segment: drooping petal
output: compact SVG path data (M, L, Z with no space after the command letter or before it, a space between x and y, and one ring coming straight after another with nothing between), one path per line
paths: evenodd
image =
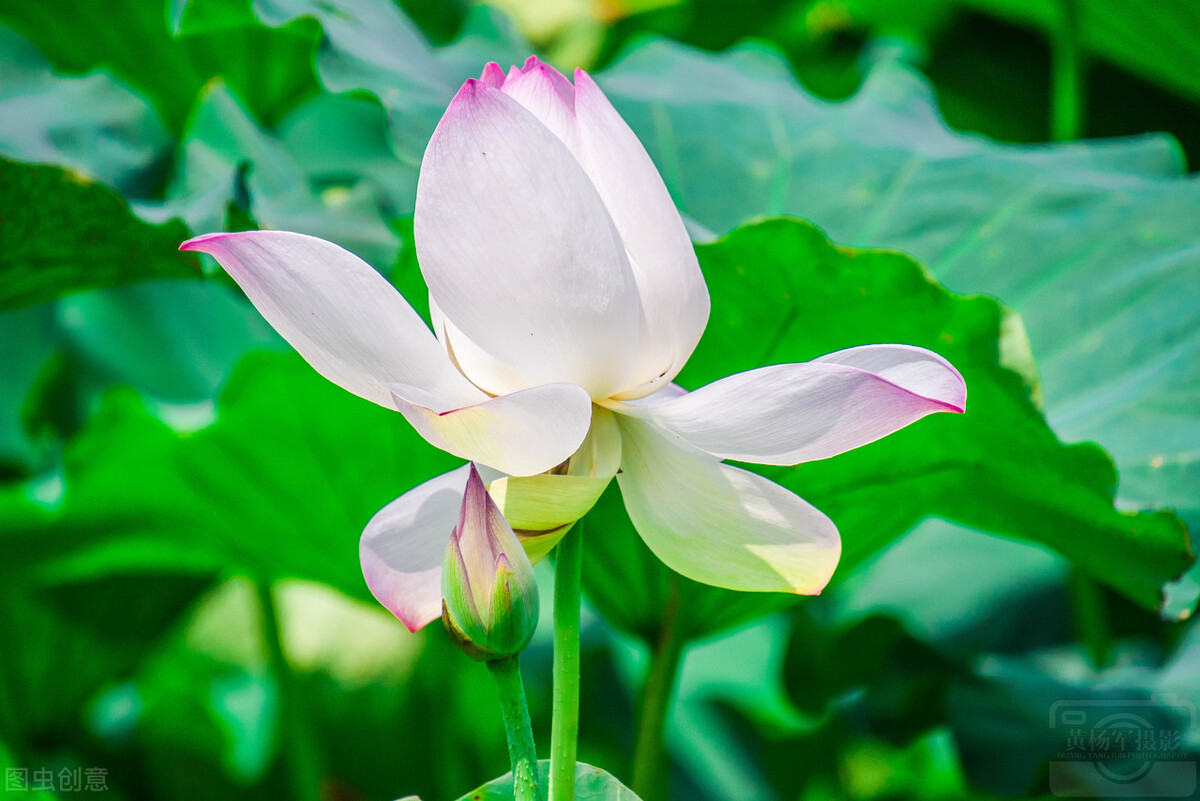
M418 486L387 505L369 521L360 540L360 562L368 586L375 598L414 632L441 616L442 608L442 562L446 547L459 517L469 466L465 465Z
M614 221L632 261L645 315L646 332L640 345L642 360L638 383L658 379L669 382L687 362L707 323L710 307L708 292L689 238L679 214L657 170L639 140L591 78L581 70L575 70L575 111L584 167L594 183Z
M945 359L925 349L900 345L874 345L840 351L806 363L769 366L727 377L688 394L654 404L624 404L619 411L650 421L688 446L723 459L781 465L827 458L874 441L896 431L932 412L962 412L965 406L966 390L962 377Z
M446 317L472 341L485 344L490 353L539 384L564 381L582 386L594 397L604 397L627 386L634 367L640 310L637 289L624 247L597 191L565 145L519 102L479 81L467 81L444 115L427 148L419 179L414 226L419 259L427 284Z
M217 259L269 323L322 375L355 394L391 409L390 381L410 384L456 405L476 402L486 397L459 375L426 325L392 285L362 260L338 246L314 237L277 230L202 235L182 244L180 249L209 253Z
M389 385L394 405L426 440L440 449L511 475L526 476L544 472L567 460L578 448L587 435L591 417L591 401L586 391L576 385L559 383L544 385L494 398L469 406L454 408L439 404L438 399L416 388L400 384Z
M695 581L741 591L774 591L816 595L826 585L840 557L840 538L834 524L821 512L785 488L755 474L679 448L645 422L626 417L618 419L623 433L622 468L617 478L629 517L649 548L670 568Z
M574 90L568 81L552 67L532 57L521 73L505 81L501 90L520 103L561 140L575 156L579 158L579 134L577 130L574 108Z

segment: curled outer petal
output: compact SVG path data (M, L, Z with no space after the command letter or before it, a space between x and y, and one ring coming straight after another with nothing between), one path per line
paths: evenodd
M338 246L314 237L279 230L208 234L186 241L180 249L212 254L239 285L266 320L322 375L358 396L391 408L390 381L412 385L450 405L467 405L487 397L465 380L448 360L445 351L410 305L383 277L362 260Z
M618 410L651 422L686 446L720 458L764 464L786 465L827 458L879 439L935 412L963 412L966 400L966 386L961 376L948 361L926 349L901 345L871 345L843 350L805 363L768 366L727 377L690 393L658 403L621 405Z

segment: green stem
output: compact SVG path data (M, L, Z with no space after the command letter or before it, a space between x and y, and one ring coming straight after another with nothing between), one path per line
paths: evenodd
M258 579L254 583L263 626L262 633L267 649L270 668L279 690L280 710L279 716L281 756L291 789L290 796L298 801L321 801L320 785L322 774L319 764L319 754L305 715L300 690L294 673L283 649L277 604L269 579Z
M0 664L0 737L8 747L12 756L18 765L29 756L29 748L14 699L21 696L16 689L19 687L16 669L11 660L2 660ZM11 643L19 642L18 638L14 636L15 626L9 625L11 619L4 615L0 615L0 641ZM2 599L7 603L12 600L6 597Z
M1094 580L1077 569L1073 569L1070 574L1069 583L1072 611L1078 636L1087 648L1094 667L1098 669L1109 667L1112 663L1112 637L1108 626L1106 605L1102 589Z
M1083 134L1085 83L1085 60L1080 40L1081 0L1059 0L1060 19L1053 38L1052 62L1051 140L1062 141L1079 139Z
M539 785L537 756L525 694L520 672L518 655L506 659L486 662L496 682L507 736L509 753L514 779L514 801L542 801Z
M557 547L554 610L553 701L552 735L549 779L550 801L574 801L579 714L580 662L580 628L582 533L578 525L567 533Z
M652 655L650 669L642 700L635 751L632 790L639 798L650 801L657 797L666 797L666 776L663 741L665 723L683 652L684 641L678 623L680 599L679 578L671 574L667 598L658 638Z

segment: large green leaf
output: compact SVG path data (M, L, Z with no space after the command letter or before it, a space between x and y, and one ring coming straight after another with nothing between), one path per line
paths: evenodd
M638 796L605 771L582 763L576 763L575 796L580 801L639 801ZM512 774L511 773L490 782L463 796L459 801L511 801L514 796ZM542 786L547 786L549 763L546 759L539 762Z
M20 163L0 157L0 275L3 279L0 311L47 300L69 291L126 283L151 278L198 276L198 259L175 249L188 234L186 227L176 219L155 227L137 218L122 198L113 191L69 169Z
M0 27L0 154L28 162L49 162L71 167L129 194L140 195L148 190L156 164L168 146L167 134L150 104L107 75L95 73L79 77L56 76L34 46L10 30Z
M23 473L45 466L56 445L56 434L70 432L63 419L82 416L95 390L121 382L173 403L211 398L249 343L268 343L274 335L256 314L224 288L193 281L145 281L146 275L135 273L121 278L138 281L134 285L72 292L51 302L0 314L0 325L13 345L0 365L0 451L5 465ZM0 31L0 153L26 162L51 161L113 187L127 197L142 198L159 189L168 136L150 104L104 73L94 73L76 78L58 75L32 45L5 28ZM77 252L66 254L76 262L84 287L117 283L102 276L123 267L123 252L101 251L105 236L126 237L134 252L152 260L199 264L174 252L187 230L173 223L169 235L143 237L137 231L156 232L127 213L128 231L115 225ZM9 203L32 201L39 232L74 218L53 216L53 198L10 198ZM23 246L45 249L71 239L72 231L58 231ZM48 273L54 284L41 287L40 296L75 289L74 279L61 282ZM54 419L56 431L30 429L33 417ZM79 183L69 176L68 189L82 193ZM58 410L48 415L43 400L51 400ZM106 225L105 216L100 214L92 225Z
M876 342L900 342L931 348L955 364L967 380L969 399L965 416L933 416L883 440L831 459L790 468L758 468L829 513L843 534L840 576L927 517L941 517L994 533L1041 542L1148 608L1161 607L1163 585L1179 577L1192 561L1183 524L1168 512L1122 513L1112 507L1116 476L1111 461L1096 445L1063 445L1049 429L1034 401L1036 378L1019 321L993 299L955 296L939 286L914 261L897 253L838 250L809 224L778 219L744 227L698 251L714 306L705 336L679 379L691 389L734 373L766 364L804 361L845 347ZM660 619L669 587L665 569L654 565L609 496L587 524L585 587L608 617L646 636ZM780 598L722 592L687 582L682 584L681 623L688 636L700 635L776 606Z
M352 596L368 598L358 565L357 536L373 513L402 492L454 465L453 459L425 444L397 414L360 400L320 378L294 356L264 356L249 360L220 400L216 422L199 433L176 432L157 420L131 392L116 392L65 454L61 496L31 497L27 487L9 486L0 491L0 535L6 555L4 571L38 570L40 574L91 575L116 568L243 569L258 575L303 577L327 583Z
M812 220L844 245L895 248L913 254L953 291L992 293L1009 303L1023 316L1043 380L1048 418L1065 440L1095 439L1111 451L1121 470L1120 500L1137 508L1175 507L1191 522L1200 522L1200 419L1193 414L1200 380L1200 305L1189 302L1200 289L1200 257L1194 223L1200 183L1183 176L1177 148L1165 137L1038 147L1005 146L955 134L940 121L928 84L907 68L890 62L877 65L859 93L845 103L825 104L803 93L775 51L751 45L720 55L703 54L663 42L652 42L631 50L598 80L648 147L682 211L698 224L697 233L723 232L749 216L784 213Z
M1200 9L1191 0L1162 0L1149 7L1139 7L1120 0L1088 0L1076 4L1080 40L1088 50L1195 100L1200 100L1200 87L1195 78L1200 67L1200 43L1195 34L1200 27ZM982 10L1006 19L1035 27L1054 36L1066 23L1063 3L1048 3L1037 0L956 0L955 4ZM933 0L933 4L945 4L947 0Z
M1135 797L1186 797L1196 792L1196 696L1194 685L1179 679L1197 668L1196 638L1192 638L1160 669L1134 650L1124 656L1128 663L1095 677L1089 675L1086 659L1078 649L1055 649L1014 657L992 656L951 685L947 714L958 742L965 771L979 788L1004 797L1048 790L1059 796L1111 798L1133 791ZM1072 728L1085 738L1084 754L1072 754ZM1185 770L1170 770L1172 762ZM1168 769L1144 771L1147 766Z
M44 586L10 579L0 597L0 629L8 642L21 646L11 649L4 662L3 675L7 687L15 691L9 699L25 738L32 739L52 732L79 726L83 705L101 689L128 678L140 662L156 646L181 613L211 582L211 575L173 572L145 572L141 573L97 575ZM136 605L129 602L130 587L136 587L140 600ZM60 670L65 663L74 667L69 671Z
M250 12L250 0L191 0L170 19L166 0L114 0L101 4L80 0L49 4L0 0L0 18L31 40L60 69L79 73L102 67L142 92L157 108L170 127L179 131L198 92L212 77L220 77L233 86L263 120L274 121L306 95L317 90L310 63L318 40L313 25L302 23L275 30L260 24Z
M280 727L286 703L299 703L298 724L307 728L317 755L311 771L342 797L394 798L402 792L416 792L427 798L449 798L508 764L501 716L490 714L496 702L495 685L485 668L466 659L437 626L414 636L373 601L368 605L309 582L285 582L275 588L283 647L293 671L286 691L269 663L262 638L261 610L250 582L234 578L204 597L182 621L179 632L145 661L130 687L139 704L136 715L122 715L121 696L101 699L107 727L124 731L108 738L121 748L110 760L137 768L126 782L142 784L151 797L164 799L295 798L295 777L287 774L288 736ZM181 775L203 777L199 784L179 780ZM419 739L410 735L415 726L424 733ZM280 691L296 693L289 701Z
M821 743L835 755L852 750L851 741L865 735L901 745L938 732L952 734L956 761L969 784L988 797L1192 797L1196 788L1193 766L1198 754L1195 723L1197 695L1189 676L1197 666L1197 627L1184 631L1179 647L1166 656L1140 643L1121 643L1115 666L1098 671L1081 646L1068 642L1011 653L968 653L949 657L909 634L892 620L872 617L846 629L827 629L806 620L794 630L787 665L788 690L805 709L825 716L821 728L776 742L777 756ZM770 750L753 734L747 748L761 762L771 758ZM1035 631L1039 623L1037 615L1015 609ZM963 791L945 797L964 798Z
M401 162L414 168L419 164L428 139L450 100L466 78L476 76L489 59L505 63L522 63L530 51L503 17L483 7L471 12L457 40L450 46L435 49L395 5L369 0L344 0L335 5L315 0L255 0L256 11L268 24L283 25L305 15L320 21L327 41L318 58L318 69L324 86L334 93L365 89L375 94L389 113L393 147Z
M322 187L311 183L305 170L285 145L262 128L234 94L218 81L204 88L190 116L165 204L141 204L139 208L146 216L180 215L197 233L227 229L230 206L238 206L263 228L276 228L306 233L335 241L381 268L390 267L398 248L398 241L382 217L385 198L373 181L352 179L348 184ZM338 165L352 158L344 150L331 160Z

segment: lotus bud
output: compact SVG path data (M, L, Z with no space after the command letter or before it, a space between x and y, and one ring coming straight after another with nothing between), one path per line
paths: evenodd
M489 495L477 470L472 463L457 524L450 538L443 562L442 583L444 625L457 644L472 658L483 661L507 659L527 647L536 627L539 611L539 597L532 565L512 528Z

